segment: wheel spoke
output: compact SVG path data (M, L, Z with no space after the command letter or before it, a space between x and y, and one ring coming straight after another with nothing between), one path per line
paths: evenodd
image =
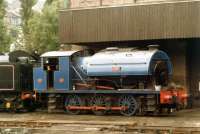
M110 102L106 101L106 100L105 96L97 95L99 96L95 96L93 97L90 105L96 107L109 107L110 106ZM95 115L102 115L106 114L107 110L100 110L94 109L93 112Z
M80 114L81 110L72 110L68 107L73 106L83 106L83 102L82 102L80 97L76 95L70 95L68 96L67 97L65 103L66 112L70 114L74 114L75 115Z
M135 114L137 110L137 103L134 97L129 95L124 95L126 96L121 96L119 100L119 106L121 107L125 107L126 109L120 111L121 114L127 116L131 116Z

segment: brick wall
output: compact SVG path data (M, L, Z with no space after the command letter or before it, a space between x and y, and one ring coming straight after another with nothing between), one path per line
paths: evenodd
M90 7L106 6L109 6L124 5L130 4L141 3L157 2L165 2L170 0L69 0L70 6L70 8L75 8ZM181 1L179 0L174 0L177 1Z
M86 7L102 6L118 5L127 4L134 3L134 0L70 0L70 8L73 8Z

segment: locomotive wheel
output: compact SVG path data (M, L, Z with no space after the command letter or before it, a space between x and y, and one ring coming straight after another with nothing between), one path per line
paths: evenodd
M99 96L95 96L92 98L91 105L91 106L98 107L107 107L109 110L110 105L111 105L110 101L107 101L105 96L97 95ZM92 110L95 115L101 116L106 114L108 110L100 110L94 109Z
M137 102L133 96L129 95L123 95L125 96L121 96L119 100L119 105L120 107L124 107L128 109L121 110L120 112L122 115L129 116L135 115L138 108L138 106Z
M0 100L0 109L3 109L4 105L4 102L1 98Z
M27 100L23 102L24 106L24 107L28 112L32 112L36 110L35 101L31 100Z
M82 102L80 97L76 95L70 95L68 96L67 97L65 103L65 108L67 113L74 115L80 114L81 110L72 110L66 107L73 106L83 106L83 102Z

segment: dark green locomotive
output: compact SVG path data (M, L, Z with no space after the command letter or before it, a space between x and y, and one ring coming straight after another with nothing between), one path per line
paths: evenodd
M32 110L34 107L34 94L32 88L33 90L32 74L33 62L31 62L36 60L36 58L23 51L16 51L6 55L0 55L0 109L2 110L6 110L4 109L11 111Z

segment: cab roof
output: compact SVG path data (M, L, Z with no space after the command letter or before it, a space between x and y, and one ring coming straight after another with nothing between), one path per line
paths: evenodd
M47 52L41 55L41 57L67 57L72 55L77 52L79 51L49 51L51 52Z

